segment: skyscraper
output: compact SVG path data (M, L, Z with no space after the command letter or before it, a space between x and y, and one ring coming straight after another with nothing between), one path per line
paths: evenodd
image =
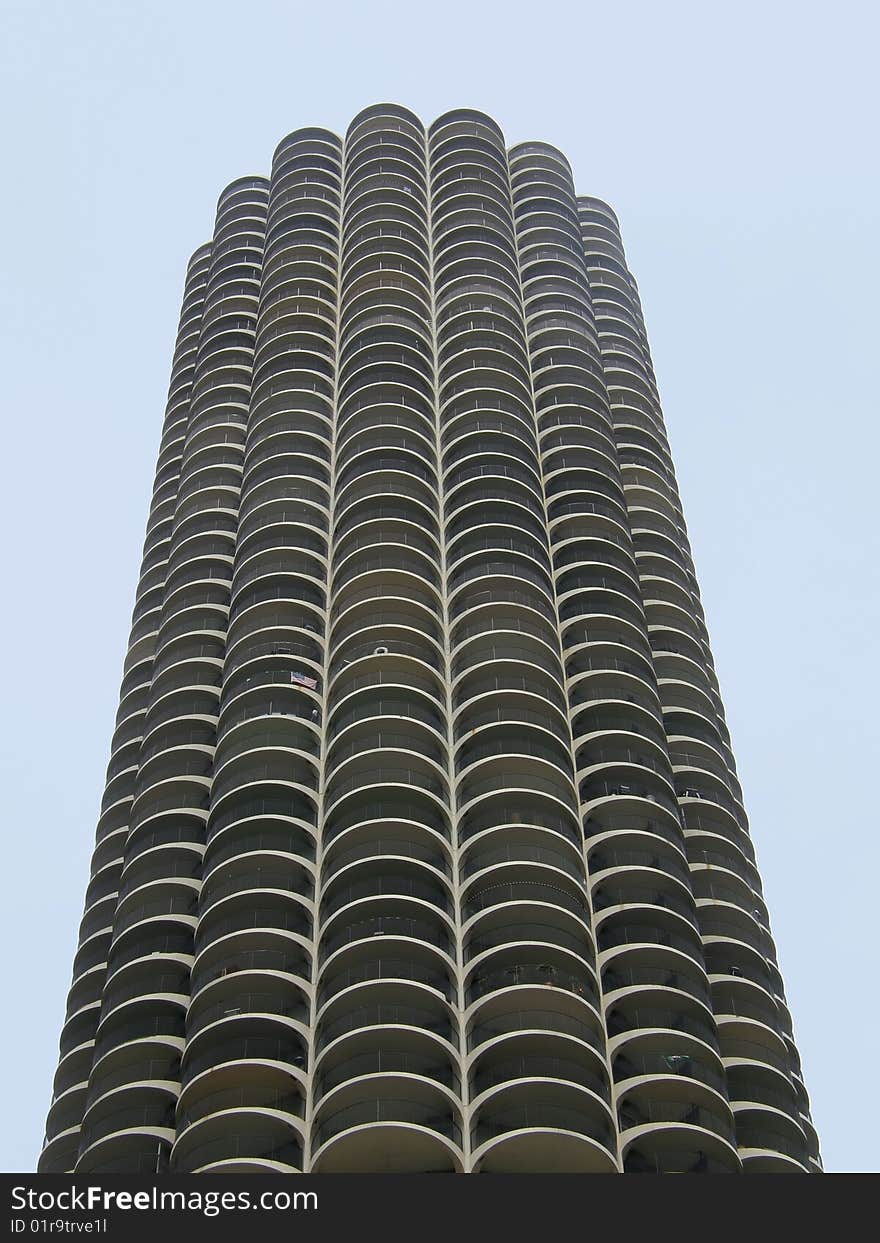
M638 298L612 209L575 191L566 158L541 142L508 148L494 120L457 109L426 128L404 107L377 104L355 117L344 140L323 129L298 129L277 147L270 178L244 177L221 194L213 237L190 261L120 702L40 1170L49 1171L356 1171L809 1172L821 1167L713 666Z

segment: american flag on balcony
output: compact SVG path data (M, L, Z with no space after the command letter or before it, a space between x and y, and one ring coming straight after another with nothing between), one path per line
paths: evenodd
M304 686L310 689L316 689L318 680L299 671L291 672L291 682Z

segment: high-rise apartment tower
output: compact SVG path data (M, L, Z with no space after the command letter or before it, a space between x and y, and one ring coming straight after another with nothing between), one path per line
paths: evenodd
M280 142L269 178L243 177L221 194L213 239L194 253L188 272L120 703L41 1165L41 1171L807 1172L822 1169L717 686L636 288L611 208L575 192L566 158L542 142L508 148L496 122L478 112L453 110L427 129L406 108L379 104L357 115L345 137L307 127Z

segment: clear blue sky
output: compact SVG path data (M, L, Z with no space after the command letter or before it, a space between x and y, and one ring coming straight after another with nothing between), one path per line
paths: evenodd
M498 118L510 142L540 137L567 151L580 189L615 205L641 290L717 665L824 1157L829 1170L878 1170L878 820L877 469L878 197L875 3L627 2L282 3L278 0L4 0L0 46L4 162L2 318L4 469L2 788L7 840L1 907L6 969L4 1124L0 1133L0 1170L32 1170L41 1140L118 693L186 258L209 235L217 193L237 175L267 171L275 143L291 129L314 123L339 130L368 102L398 100L429 120L454 105L481 108Z

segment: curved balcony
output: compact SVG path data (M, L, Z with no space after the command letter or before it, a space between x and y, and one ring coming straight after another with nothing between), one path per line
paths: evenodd
M461 1113L456 1097L438 1083L430 1082L419 1076L388 1072L345 1083L324 1094L316 1110L313 1125L312 1172L397 1172L463 1172Z
M178 1089L176 1082L155 1080L150 1082L129 1082L105 1092L96 1098L87 1106L82 1122L82 1161L87 1162L96 1145L101 1144L103 1159L112 1159L111 1154L114 1150L146 1149L145 1140L152 1139L155 1152L156 1140L173 1141L175 1107Z
M376 938L370 937L341 944L326 956L321 967L317 993L317 1004L319 1009L344 990L349 990L350 999L356 999L358 986L369 985L368 993L381 1001L384 993L393 998L400 993L400 986L407 981L414 981L435 991L452 1004L456 989L450 956L443 947L412 936L405 925L400 931L380 932Z
M327 998L316 1015L316 1057L322 1057L324 1050L349 1033L364 1031L379 1035L383 1040L388 1029L405 1029L432 1035L444 1043L453 1058L457 1039L457 1022L454 1009L435 984L409 979L368 977L348 985ZM399 955L399 947L396 943L390 949Z
M449 904L445 889L439 885L418 885L408 879L388 880L377 879L365 886L363 894L341 891L340 898L349 899L325 917L321 937L322 956L327 957L342 947L356 942L388 937L395 938L409 938L435 946L447 954L452 954L453 938L452 918L445 909ZM386 884L392 892L384 893L369 891ZM413 887L414 893L394 892L404 886Z
M173 1173L300 1173L303 1167L303 1124L289 1109L281 1107L243 1107L224 1110L192 1124L179 1134L172 1150L171 1158Z
M523 865L529 872L533 865L548 866L560 870L580 885L585 885L585 874L582 855L576 838L565 836L553 830L536 826L523 825L518 827L501 825L488 828L463 842L460 864L460 878L463 883L478 874L484 873L488 876L497 866L509 863Z
M267 1109L284 1113L295 1118L302 1118L304 1111L305 1087L305 1072L300 1068L269 1058L256 1058L247 1062L233 1062L206 1069L189 1078L181 1091L177 1113L177 1127L180 1134L193 1124L213 1115L243 1108Z
M673 992L659 988L652 989L647 986L630 992L618 991L606 1007L606 1026L610 1043L609 1050L617 1051L625 1047L631 1035L639 1034L644 1031L668 1033L670 1049L679 1036L691 1036L716 1054L718 1049L715 1022L710 1007L684 991Z
M397 823L367 821L342 830L324 840L323 874L327 881L340 869L359 860L418 860L448 877L452 874L450 846L441 833L421 825L405 822Z
M174 1138L173 1098L169 1097L169 1104L159 1103L146 1107L140 1112L127 1108L119 1111L118 1117L107 1119L107 1124L117 1127L81 1149L75 1168L77 1174L102 1173L126 1174L163 1173L167 1171L167 1156Z
M494 1173L560 1172L567 1173L617 1173L615 1128L608 1107L602 1098L586 1087L545 1078L530 1078L525 1080L499 1086L484 1093L474 1105L471 1132L473 1172Z
M379 1075L393 1074L424 1079L433 1084L441 1084L456 1096L460 1096L460 1075L457 1061L446 1044L426 1032L404 1027L385 1027L378 1029L357 1030L338 1038L322 1051L315 1068L315 1100L319 1103L324 1095L349 1082Z
M165 953L155 951L147 955L131 959L116 966L107 976L103 991L102 1002L105 1013L110 1013L123 1003L137 998L151 995L178 999L181 1004L185 1004L189 994L191 955L171 952Z
M200 901L201 919L219 902L244 892L254 895L282 892L299 900L306 912L311 913L314 906L314 880L312 869L299 859L286 853L255 850L233 855L215 866L205 875Z
M748 1173L810 1173L809 1154L803 1128L785 1112L747 1102L733 1102L737 1141L744 1171Z
M270 822L301 829L308 835L314 835L316 821L315 792L303 784L278 780L251 780L239 788L231 790L212 805L208 832L210 838L234 824L249 828L256 827L250 822L261 820L269 827Z
M669 1033L661 1029L643 1031L635 1030L625 1038L617 1040L609 1051L615 1086L619 1095L623 1096L632 1088L643 1087L647 1089L656 1084L671 1088L673 1096L687 1099L692 1090L698 1093L694 1100L706 1100L705 1089L711 1089L716 1108L720 1100L727 1101L727 1086L724 1069L720 1056L701 1039L680 1031L670 1041Z
M378 628L363 638L363 631L350 636L350 641L338 644L330 673L332 698L336 701L334 710L345 697L365 688L372 688L375 698L382 694L387 686L409 686L438 700L442 667L442 657L430 639L413 631L406 638L407 631L388 626Z
M742 1166L736 1148L723 1137L698 1122L694 1123L668 1121L630 1127L625 1133L626 1137L622 1152L624 1173L666 1174L671 1173L700 1173L723 1174L742 1172Z
M703 960L702 942L695 924L679 912L656 902L651 902L645 905L631 902L597 912L595 920L595 932L599 953L604 954L622 947L657 948L675 950L688 956L702 966Z

